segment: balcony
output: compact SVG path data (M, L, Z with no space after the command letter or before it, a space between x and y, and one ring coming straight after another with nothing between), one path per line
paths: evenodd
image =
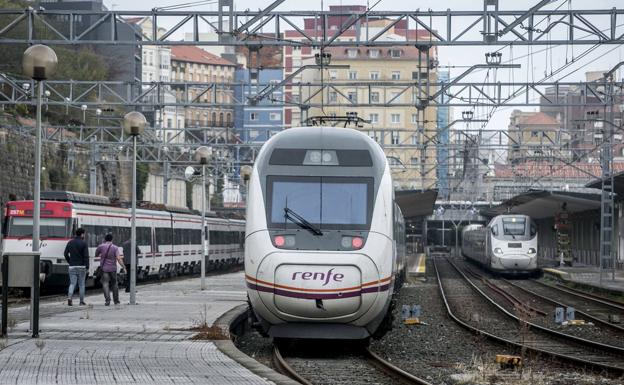
M185 119L185 127L188 128L234 128L234 123L230 121L231 122L225 121L215 121L207 120L209 121L199 120Z

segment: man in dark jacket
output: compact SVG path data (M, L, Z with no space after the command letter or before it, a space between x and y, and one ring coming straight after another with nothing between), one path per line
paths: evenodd
M122 243L124 264L126 272L125 292L128 293L130 292L130 283L131 261L131 239L127 239L123 244ZM138 257L141 252L138 246L135 246L137 261L138 262ZM136 270L135 273L136 275Z
M85 284L86 274L89 268L89 257L88 246L84 239L85 230L82 228L78 228L75 233L75 237L67 243L64 253L64 256L69 265L69 273L70 283L68 291L68 306L72 306L72 299L77 283L79 287L80 305L87 305L84 301L85 289Z

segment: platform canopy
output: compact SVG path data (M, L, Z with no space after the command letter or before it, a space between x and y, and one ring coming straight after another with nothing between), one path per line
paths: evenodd
M624 171L613 175L613 192L620 196L621 200L624 195ZM588 183L586 187L590 188L601 189L602 187L602 179L598 178Z
M539 219L552 217L564 210L570 213L581 212L600 208L601 190L586 188L584 189L571 191L555 190L530 190L524 193L518 195L496 206L481 211L481 215L488 217L492 217L503 214L511 213L527 215L535 219Z
M405 218L410 218L428 216L433 213L434 205L438 195L438 191L434 189L430 190L404 190L395 192L395 199L401 210Z

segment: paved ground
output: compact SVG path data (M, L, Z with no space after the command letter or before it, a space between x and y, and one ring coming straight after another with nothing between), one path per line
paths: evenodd
M103 297L99 292L87 296L88 307L68 307L60 301L43 304L47 316L41 319L41 338L36 340L27 337L28 321L20 321L27 311L26 307L11 309L10 316L19 321L10 329L8 340L0 340L0 384L203 384L267 384L266 380L256 376L220 352L211 341L189 341L193 333L185 329L202 324L211 325L221 314L245 301L243 272L209 277L207 291L199 291L199 278L166 283L139 286L136 306L127 305L128 298L125 293L121 295L122 305L105 307Z

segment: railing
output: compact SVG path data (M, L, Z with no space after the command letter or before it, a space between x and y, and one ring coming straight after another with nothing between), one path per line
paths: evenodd
M193 120L185 119L185 128L210 128L214 127L223 128L234 128L234 122L223 122L215 121L207 120L209 121L199 120Z

